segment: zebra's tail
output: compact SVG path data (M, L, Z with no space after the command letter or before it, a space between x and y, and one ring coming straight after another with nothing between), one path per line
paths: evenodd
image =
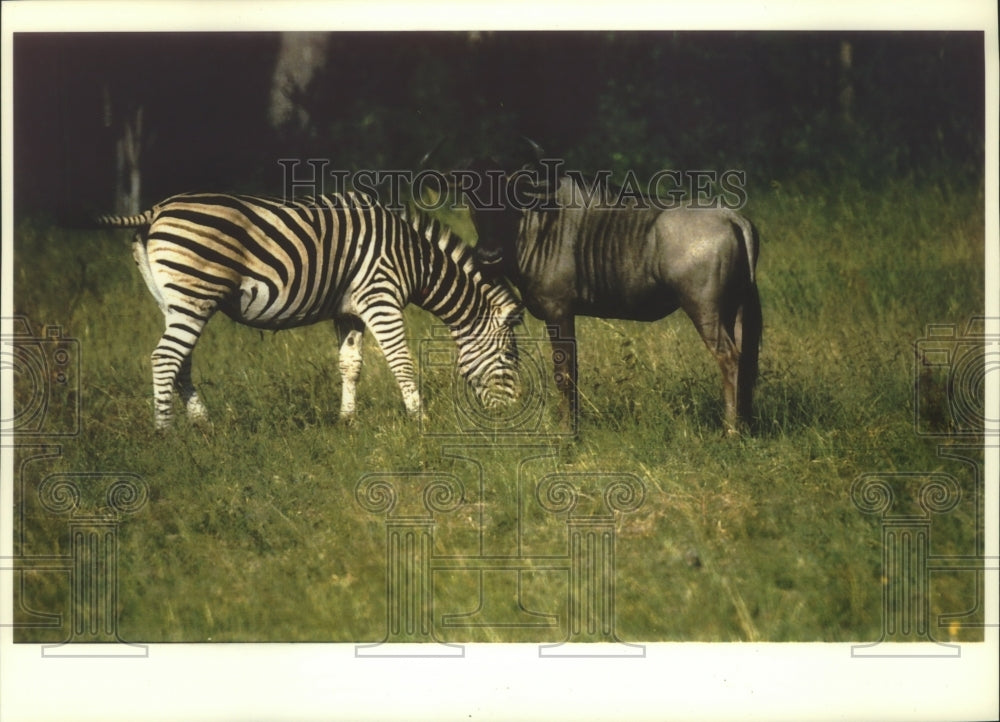
M152 222L155 213L155 209L149 209L139 214L131 215L100 215L93 218L93 222L96 227L103 228L136 228L148 225Z
M65 228L80 230L91 230L107 228L138 228L150 225L155 215L155 209L149 209L140 214L128 215L96 214L77 210L60 213L57 217L58 224Z

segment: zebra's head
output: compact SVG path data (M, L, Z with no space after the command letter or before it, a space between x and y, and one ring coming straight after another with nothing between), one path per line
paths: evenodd
M457 365L460 375L467 380L481 406L487 409L496 409L511 403L517 395L519 357L514 329L523 320L523 308L505 279L489 279L476 262L471 248L448 228L426 214L408 210L402 214L418 237L430 242L426 249L438 249L429 253L414 301L420 306L436 315L447 324L458 349Z
M493 302L486 313L477 317L467 329L453 331L458 347L458 369L462 376L467 380L481 405L486 409L499 409L512 403L517 396L519 359L515 329L523 320L523 309L506 288L496 286Z

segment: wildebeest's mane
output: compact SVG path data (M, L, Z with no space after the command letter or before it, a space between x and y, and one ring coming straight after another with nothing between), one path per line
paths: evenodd
M557 168L555 176L555 186L551 188L547 182L533 187L533 192L540 197L554 200L564 182L568 180L576 185L584 194L580 200L588 200L593 208L616 209L627 208L632 200L644 207L654 207L663 200L632 186L615 183L607 173L586 173L578 170ZM546 170L543 166L533 164L532 170L540 174ZM542 204L539 210L547 210L546 204Z

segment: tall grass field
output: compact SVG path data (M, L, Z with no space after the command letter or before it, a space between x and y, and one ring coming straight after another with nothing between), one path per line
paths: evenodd
M358 484L381 474L399 487L437 473L459 480L462 494L434 513L434 547L425 553L439 560L497 557L540 560L531 569L437 568L433 574L433 637L441 641L559 642L569 637L570 605L579 603L566 565L568 522L583 507L602 508L602 478L636 478L642 491L633 508L613 512L613 634L623 641L875 642L887 636L884 596L896 581L883 558L888 514L923 516L931 558L982 555L981 441L968 424L982 398L948 367L979 347L969 324L984 308L984 201L982 188L902 179L874 190L854 183L805 188L774 185L751 193L745 212L761 230L759 278L765 326L751 434L729 439L722 432L722 384L717 366L682 312L653 324L582 318L577 323L581 405L577 436L562 435L542 326L530 316L520 334L532 418L517 435L491 434L462 420L463 393L445 352L425 353L431 343L451 348L438 320L411 306L406 322L428 408L423 422L406 417L398 388L369 334L354 423L338 421L340 382L332 323L273 334L243 327L218 314L194 351L194 377L212 417L208 425L192 425L181 412L167 434L153 428L150 354L163 330L161 314L132 263L128 231L71 231L38 219L18 219L15 226L14 308L38 339L56 325L78 359L78 377L50 395L43 423L64 436L22 434L16 441L15 554L28 558L69 556L72 522L85 512L115 519L117 583L113 614L119 639L131 642L377 642L387 638L387 510L365 508ZM929 570L928 591L903 589L929 612L927 637L943 643L983 639L982 575L940 565ZM60 642L72 637L73 601L70 573L23 566L16 591L17 642ZM542 484L554 474L581 480L576 507L545 510ZM142 494L128 514L111 515L105 486L117 476L141 480ZM889 510L858 504L857 481L880 478L894 490ZM41 501L56 479L73 479L82 495L64 514ZM923 513L927 482L952 479L957 502ZM931 332L953 352L940 364L921 358ZM423 500L399 494L394 513L429 514ZM15 380L16 403L33 403L26 382ZM469 238L468 219L456 218L456 229Z

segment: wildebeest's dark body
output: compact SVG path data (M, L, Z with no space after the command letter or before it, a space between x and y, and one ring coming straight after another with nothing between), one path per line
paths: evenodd
M520 290L526 309L546 323L552 340L556 382L572 414L577 409L577 372L574 319L576 315L646 321L658 320L682 307L723 370L726 429L734 431L749 418L757 372L762 319L755 275L759 241L752 223L737 212L723 208L678 207L666 210L647 204L643 207L623 206L606 188L584 187L574 178L564 176L539 196L536 186L512 187L525 176L504 176L481 164L476 165L482 198L503 199L499 207L473 204L472 214L478 235L477 256L482 264L508 276ZM517 205L510 199L529 199L534 202Z

